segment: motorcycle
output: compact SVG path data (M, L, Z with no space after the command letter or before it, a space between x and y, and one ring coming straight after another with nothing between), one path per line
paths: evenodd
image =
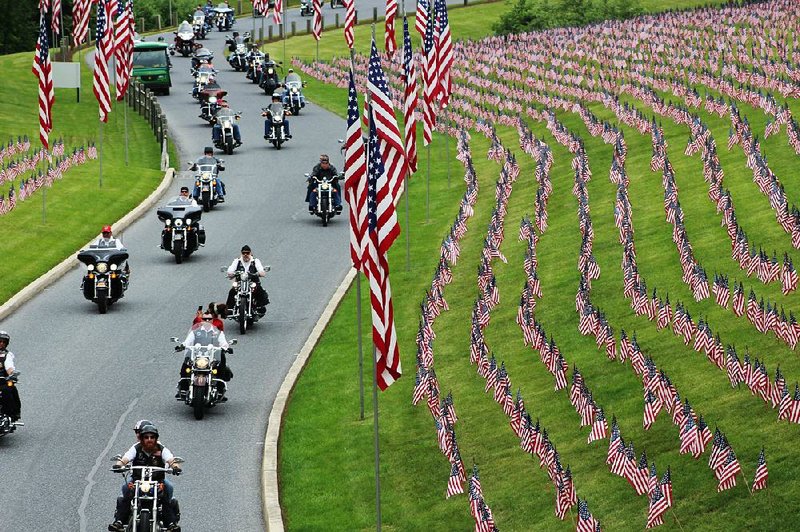
M337 210L334 206L333 196L335 183L338 180L343 178L343 174L339 174L333 178L321 177L313 177L306 172L305 176L307 180L316 184L317 194L317 206L314 212L315 215L322 219L323 227L327 227L329 221L336 215L341 213L341 210Z
M277 64L271 59L266 61L262 64L259 82L259 87L263 89L268 96L271 96L280 85L280 82L277 73Z
M23 422L17 421L12 421L12 418L0 410L0 438L15 431L19 427L25 426ZM17 386L18 379L20 372L16 371L10 375L6 375L4 370L0 376L0 396L1 398L3 393L10 393L8 390Z
M126 249L119 249L111 247L100 247L93 245L87 249L82 250L77 254L77 259L87 266L87 272L83 278L81 288L85 298L97 304L100 314L105 314L109 306L124 296L128 286L128 274L122 270L122 266L129 256Z
M153 473L175 474L172 468L164 468L152 466L134 466L127 464L119 468L111 468L112 472L123 474L127 483L131 483L128 475L135 470L140 471L140 479L132 481L134 494L131 504L131 512L129 520L125 527L126 532L160 532L164 530L164 525L160 518L163 509L160 502L160 492L164 487L163 483L153 479ZM177 499L172 498L169 502L172 506L177 523L180 517L180 509ZM176 464L184 463L183 458L175 457L172 462ZM111 458L112 461L119 461L123 456L117 455Z
M193 53L196 48L195 35L191 25L184 20L179 26L177 31L173 32L175 36L174 43L170 48L170 54L174 56L176 52L181 54L183 57L187 57Z
M176 264L181 264L184 258L189 256L205 243L206 238L205 231L199 223L203 211L203 207L180 201L174 201L157 210L157 215L164 225L161 236L161 248L174 254Z
M207 27L205 19L205 14L201 11L195 11L193 15L192 27L194 34L197 39L205 39L207 32Z
M235 272L232 281L232 285L235 292L234 306L231 314L227 317L238 322L240 334L244 335L249 328L263 316L255 311L255 291L258 285L258 274L251 274L246 271L243 270ZM272 268L269 266L264 266L264 270L268 272ZM221 271L227 274L227 268L222 267Z
M219 86L217 85L215 76L216 72L210 65L201 65L197 71L193 86L192 95L195 99L200 99L202 92L208 87L214 87L217 91Z
M330 0L330 5L331 9L335 9L338 7L346 7L344 0Z
M246 79L250 79L252 83L258 83L260 79L261 71L265 55L257 50L253 50L248 54L247 63Z
M247 71L247 48L245 42L236 42L234 45L234 49L228 57L227 59L231 67L235 69L238 72Z
M222 107L216 113L211 121L216 128L217 124L220 128L220 133L217 140L214 141L215 147L226 152L230 156L237 144L235 140L233 127L235 122L242 116L226 107Z
M201 64L206 64L210 66L214 56L213 52L207 48L201 47L195 50L192 56L191 65L191 69L190 71L194 78L197 76Z
M296 116L300 114L301 108L305 107L305 99L302 93L302 89L305 85L298 74L294 73L289 73L284 80L284 85L283 104L285 109L292 115Z
M234 9L227 7L222 6L214 8L216 15L215 19L218 31L229 31L234 23L235 22L234 13Z
M195 419L199 420L203 419L206 408L212 408L218 403L226 401L227 384L222 376L218 374L223 348L212 345L203 345L185 346L181 344L175 348L177 352L188 350L187 358L188 362L183 370L189 375L181 377L177 386L178 392L177 400L182 401L193 409ZM236 345L237 339L232 339L229 344ZM172 337L172 342L179 342L178 337ZM228 348L227 353L233 353L232 349ZM204 325L205 324L197 324L192 328Z
M223 90L206 88L204 91L200 92L199 97L201 111L200 118L212 124L212 121L214 116L220 107L227 107L227 102L223 99L227 92Z
M300 16L309 16L313 15L314 8L311 0L301 0L300 5Z
M218 169L216 164L201 164L198 165L193 194L194 198L202 208L204 212L209 212L219 201L217 185L217 177ZM220 159L220 164L225 162Z
M268 126L267 131L266 140L271 143L277 150L281 149L282 144L288 140L283 127L283 123L285 119L285 112L281 104L276 103L267 108L261 108L266 115L265 121Z

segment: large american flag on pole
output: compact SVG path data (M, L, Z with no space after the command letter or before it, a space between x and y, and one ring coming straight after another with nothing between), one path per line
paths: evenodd
M367 213L366 273L369 279L372 314L372 329L376 360L376 381L380 389L384 390L394 382L401 374L400 355L394 321L387 255L386 253L399 232L390 184L381 155L381 145L373 112L369 110L370 126L367 183Z
M322 27L322 0L313 0L313 13L312 30L312 34L315 40L319 41L321 37Z
M90 0L75 0L73 4L72 14L73 20L73 42L74 46L77 46L86 40L88 33L88 28L90 16L91 6Z
M120 0L117 6L115 30L115 40L114 49L116 76L116 100L123 100L129 84L132 70L132 66L134 29L133 0Z
M395 33L395 21L398 9L398 4L397 0L386 0L385 15L385 31L384 35L385 39L385 50L389 58L392 57L397 48Z
M349 76L348 111L347 116L347 129L345 143L345 161L344 165L345 183L345 198L349 208L350 226L350 251L353 267L366 273L363 263L363 259L367 221L366 156L359 114L358 99L354 80L354 76L351 65Z
M108 69L108 61L113 52L113 29L109 28L108 21L108 5L106 0L99 0L97 7L96 44L96 49L94 59L93 91L98 101L99 107L99 117L102 122L107 122L109 113L111 109L111 102Z
M434 14L436 26L436 39L438 76L438 84L437 95L443 107L447 106L451 92L451 82L449 73L453 62L453 48L448 16L447 9L446 0L435 0L434 7Z
M352 49L354 44L354 27L356 20L355 0L345 0L346 6L346 11L344 27L344 37L347 44L348 48Z
M426 146L432 142L432 133L436 123L436 116L434 108L434 103L439 86L438 78L437 51L434 40L434 24L428 22L423 41L423 105L423 141Z
M415 112L418 102L415 59L414 59L407 19L405 16L403 19L403 58L404 104L404 125L406 158L409 176L414 173L417 169L416 134L416 116Z
M390 185L392 200L397 197L407 171L405 152L396 120L394 108L375 43L373 38L371 45L371 52L368 69L367 87L371 100L370 104L376 125L377 134L380 141L382 158Z
M40 16L40 25L32 69L33 74L38 77L38 93L40 137L43 146L49 150L49 134L52 129L52 108L54 101L54 91L51 66L49 55L48 30L46 22L46 11L41 11Z
M52 4L52 10L51 25L53 32L57 35L61 35L61 17L62 9L61 0L51 0Z
M430 6L427 0L417 0L417 3L415 19L415 29L419 32L421 37L425 36L429 15Z

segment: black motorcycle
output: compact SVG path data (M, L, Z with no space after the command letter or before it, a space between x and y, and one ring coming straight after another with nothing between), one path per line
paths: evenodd
M154 479L154 473L175 474L172 468L164 468L152 466L134 466L127 464L124 466L111 468L112 472L125 475L126 483L133 483L134 495L131 502L131 511L129 521L125 525L126 532L159 532L163 530L161 498L160 492L164 487L164 483ZM173 498L169 501L177 522L180 517L180 510L178 500ZM138 469L141 479L133 481L128 475ZM177 464L184 463L183 458L175 457L172 463ZM121 459L122 455L116 455L110 459L115 462Z
M232 285L235 292L234 307L228 318L238 322L240 334L245 334L248 329L264 315L260 315L256 310L255 292L258 286L259 280L258 274L252 274L246 271L234 271ZM265 271L270 271L270 266L264 266ZM223 267L221 271L227 273L227 268Z
M222 107L216 112L211 122L214 127L219 127L219 134L216 140L212 139L215 147L226 152L226 154L231 155L235 147L239 145L235 140L234 129L235 122L242 116L228 108Z
M198 420L203 419L205 410L227 400L226 394L227 388L226 377L219 373L222 358L225 350L219 346L209 345L202 345L184 346L182 344L176 347L176 352L188 350L182 372L182 376L177 385L178 391L176 399L193 408L194 417ZM229 345L236 345L237 340L232 338ZM173 336L172 341L179 342L179 338ZM204 324L196 324L195 327L202 326L211 326ZM227 353L232 354L233 350L228 348Z
M278 65L273 60L269 59L264 62L261 66L261 72L258 86L264 90L268 97L272 95L281 85L277 72Z
M184 258L188 257L201 246L205 245L206 236L205 231L200 223L203 207L178 199L171 202L157 210L157 216L164 224L161 236L161 248L172 253L175 257L175 262L180 265Z
M317 191L317 206L313 213L321 219L323 223L323 227L327 227L329 221L335 216L341 213L341 208L335 208L333 198L334 188L339 188L338 182L343 176L343 174L339 174L331 178L325 177L314 177L307 173L305 176L309 182L313 183Z
M314 8L311 0L300 0L300 16L309 16L313 15Z
M87 249L81 250L77 256L78 260L87 266L87 271L83 278L81 289L85 298L97 304L100 313L105 315L109 306L124 296L128 286L128 273L123 270L123 266L129 255L126 249L118 249L114 247L100 247L93 245Z
M231 67L235 69L238 72L242 72L247 70L247 43L249 42L250 36L249 32L245 32L244 34L234 38L230 37L226 37L226 43L230 52L230 53L227 59Z
M1 376L0 374L0 399L6 393L15 393L16 386L20 372L15 372L11 375L7 375L0 367ZM17 421L13 421L11 417L0 410L0 438L15 431L19 427L24 426L24 423Z
M261 74L261 69L264 62L265 55L256 49L255 50L251 50L247 57L247 70L245 76L249 80L254 84L259 82Z
M263 113L266 117L265 122L266 140L271 143L277 150L281 149L283 143L289 140L286 135L283 126L285 118L285 111L282 104L277 102L272 104L267 108L262 108Z
M198 70L202 64L208 64L210 65L213 60L214 54L212 51L204 47L199 47L201 48L196 48L192 55L191 64L191 68L190 72L196 78L198 74Z

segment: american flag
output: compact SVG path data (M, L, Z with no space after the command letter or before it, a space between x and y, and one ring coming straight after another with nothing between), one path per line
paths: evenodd
M322 27L322 0L313 0L313 15L312 30L312 34L315 40L319 41L321 37Z
M752 488L752 492L767 488L768 472L764 448L762 447L759 457Z
M345 198L349 207L350 225L350 251L353 267L361 271L365 271L362 260L364 252L367 221L366 205L367 201L366 186L366 156L360 123L358 101L352 68L349 74L348 113L347 118L348 127L346 135L344 172L345 176Z
M370 105L376 125L377 135L380 141L382 158L390 186L390 200L394 201L407 173L407 165L405 157L405 153L396 119L391 97L374 40L371 44L371 51L368 69L367 86L371 100Z
M274 24L279 25L277 24L282 24L283 20L282 21L283 15L283 0L275 0L273 11L273 18ZM349 0L349 3L351 3L355 0Z
M588 504L586 500L578 499L578 519L576 527L577 532L595 532L599 525L599 523L591 514L588 508Z
M436 49L437 47L438 86L437 95L443 107L447 107L451 91L451 87L450 70L454 59L453 54L453 47L447 10L446 0L434 0L434 13L436 25Z
M49 134L52 129L52 107L54 103L54 92L51 65L49 57L48 31L46 21L46 12L42 11L40 15L40 25L32 69L33 74L38 77L38 93L40 137L43 146L49 150Z
M427 0L417 0L417 3L415 19L415 29L419 32L421 37L425 37L429 16L430 5Z
M727 454L727 458L718 471L719 484L718 485L718 493L736 486L736 475L741 472L741 467L732 448L729 448Z
M437 50L434 40L434 31L433 24L428 24L424 35L422 55L423 55L423 79L424 83L423 92L423 132L424 146L430 144L432 140L432 132L436 124L436 116L434 105L439 85L438 81Z
M393 307L389 277L389 267L387 257L387 251L399 232L393 199L380 151L380 143L374 118L370 111L370 126L367 181L368 239L366 246L367 250L367 273L370 283L373 331L373 342L375 346L377 360L376 377L379 388L383 391L401 376L400 354L394 322ZM375 47L373 40L373 52Z
M114 50L116 73L116 98L118 101L123 99L128 88L132 71L134 27L133 0L120 0L117 7L116 18L116 22L114 27L115 33L115 41Z
M457 463L453 463L451 469L451 473L448 482L446 492L446 499L454 495L464 493L464 491L460 469Z
M108 61L113 53L113 29L108 26L108 4L106 0L99 0L97 6L96 47L94 63L93 91L98 101L99 107L99 114L101 122L107 122L108 114L111 110L111 102L108 69Z
M72 13L73 15L73 42L74 46L77 46L86 40L88 33L88 29L91 7L91 0L74 0Z
M656 486L650 498L646 528L652 528L661 524L663 524L663 520L661 516L664 514L669 507L660 487Z
M356 18L355 0L345 0L346 4L346 11L344 27L344 37L347 44L348 48L352 49L354 44L354 29Z
M389 58L391 58L397 49L395 33L395 21L398 9L398 4L397 0L386 0L385 11L385 50Z
M415 111L418 104L416 73L416 68L412 50L407 18L404 16L403 21L403 77L404 85L404 126L406 157L409 175L414 173L417 169L416 134L416 115Z
M51 24L52 30L55 34L60 35L61 33L61 17L62 11L61 0L50 0L52 3L52 13Z

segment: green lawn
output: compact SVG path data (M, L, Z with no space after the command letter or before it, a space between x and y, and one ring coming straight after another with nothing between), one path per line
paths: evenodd
M660 475L670 465L677 503L665 518L664 530L774 530L791 527L798 497L796 449L798 426L776 421L777 415L744 389L732 391L725 375L667 331L658 332L645 318L634 316L622 294L621 255L612 213L616 187L607 179L613 148L590 136L577 114L558 112L558 119L583 138L594 175L588 187L595 233L594 252L603 273L592 285L592 301L601 307L616 331L636 332L640 345L713 428L725 430L750 482L762 446L766 447L771 489L750 497L740 475L737 488L719 494L705 455L697 461L678 453L678 431L662 413L649 432L642 429L642 387L630 368L608 361L591 337L579 336L574 301L579 277L575 266L580 242L573 186L572 155L550 135L542 123L528 121L529 128L553 150L553 193L548 204L549 227L537 246L543 297L537 302L536 317L554 338L568 363L580 367L597 403L619 419L623 437L657 463ZM381 469L383 525L389 530L468 530L472 525L466 497L443 498L450 467L437 448L434 424L425 406L411 407L419 305L438 261L440 244L454 219L463 190L463 166L453 158L455 142L437 135L431 151L431 221L425 219L427 151L420 147L420 170L410 181L410 226L405 226L404 200L399 205L403 232L390 253L395 312L405 376L380 396ZM281 500L288 530L366 530L374 528L372 412L368 387L365 421L359 421L358 372L356 344L355 290L351 288L294 389L284 421L280 445ZM485 158L489 143L473 131L471 146L481 192L445 296L451 308L436 319L435 366L443 394L452 390L459 420L455 428L464 463L479 465L484 494L501 530L574 530L574 523L554 518L554 493L547 475L520 448L499 406L483 390L484 382L468 363L470 314L476 295L476 268L491 209L499 166ZM524 277L522 266L525 244L515 238L520 218L534 212L533 160L519 151L517 132L500 126L500 139L515 152L523 170L509 201L503 249L509 264L493 263L501 298L486 332L487 343L509 371L513 389L520 388L530 414L545 426L565 465L571 465L577 490L606 530L643 530L648 501L635 495L625 480L609 474L605 459L608 440L587 445L588 428L582 428L565 392L553 393L553 379L534 352L524 347L514 318ZM686 304L695 320L703 316L725 341L766 361L771 374L779 364L791 386L800 374L798 356L772 336L754 335L752 325L709 300L697 303L683 283L670 225L664 220L661 175L650 172L651 140L622 125L629 150L627 163L639 268L649 287ZM711 276L718 270L797 312L800 295L781 296L779 287L748 279L729 256L730 243L707 194L699 155L683 157L688 130L662 118L695 255ZM740 148L725 150L729 119L699 113L712 129L740 222L750 236L770 252L789 250L796 266L800 261L753 182ZM502 3L450 10L451 25L457 38L480 37L499 14ZM800 186L791 179L797 159L782 134L761 142L790 199L800 196ZM309 80L306 97L342 115L346 92ZM305 37L290 40L290 54L308 60L315 56L315 42ZM320 42L320 57L342 56L346 51L340 33ZM763 132L766 117L761 112L740 103L754 130ZM365 343L370 339L367 287L362 283ZM356 44L363 54L369 45L369 27L357 29ZM616 116L598 104L588 106L601 119L616 123ZM411 270L406 270L405 237L411 233ZM684 7L692 2L657 3L657 8ZM282 54L281 42L268 47L275 58Z
M95 160L71 169L46 192L46 221L43 221L43 193L41 189L25 202L18 202L15 211L0 217L0 257L0 302L5 301L15 293L78 249L96 234L103 225L116 221L138 204L157 186L164 174L160 171L160 147L146 122L129 108L128 113L129 165L125 166L123 104L116 101L103 133L102 189L99 185L100 161ZM11 103L0 118L0 142L6 143L9 136L28 135L33 148L39 147L37 80L30 71L33 53L0 56L0 68L5 74L6 80L0 87L0 100ZM98 105L92 91L92 71L82 62L82 70L80 103L76 102L76 89L56 89L53 116L54 129L50 136L51 142L63 137L67 152L91 142L99 143ZM36 242L36 260L31 260L31 242ZM0 188L0 193L7 197L9 184L5 183ZM18 189L19 177L14 184Z

